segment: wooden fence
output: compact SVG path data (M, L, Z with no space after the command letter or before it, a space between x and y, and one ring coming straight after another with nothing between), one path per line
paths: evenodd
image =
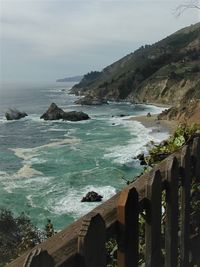
M117 266L122 267L134 267L138 266L153 267L178 267L200 266L198 261L200 250L199 222L197 231L195 235L191 236L190 229L191 203L191 181L195 179L198 183L200 180L200 136L197 135L189 144L167 158L159 164L152 171L141 176L123 190L65 229L17 259L7 266L12 267L101 267L105 267L107 263L107 258L105 246L106 241L110 238L115 238L118 244L117 255ZM140 253L139 248L141 241L141 215L145 223L144 235L145 237L145 263L142 265L139 264Z

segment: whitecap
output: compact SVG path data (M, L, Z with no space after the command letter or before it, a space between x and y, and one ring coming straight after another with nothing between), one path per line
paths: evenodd
M6 119L0 118L0 124L4 124L6 121Z
M76 133L77 129L73 128L69 129L67 129L67 133L63 135L66 137L70 137L69 136Z
M43 158L39 157L34 157L30 159L28 160L30 161L28 161L30 165L37 164L42 164L47 162L47 160Z
M28 205L34 208L37 208L37 205L35 205L33 199L33 195L27 195L26 198L28 202Z
M123 117L123 119L121 118L112 118L108 123L112 124L114 126L119 126L120 125L127 128L134 137L130 140L128 141L126 145L119 145L111 147L106 149L106 153L104 154L104 158L108 159L112 159L114 163L120 164L124 165L133 162L135 156L139 154L140 153L146 153L147 149L146 145L151 141L158 143L167 138L170 135L167 133L154 133L151 128L146 128L142 123L135 121L130 121Z
M53 177L41 177L41 175L37 176L31 177L28 179L21 179L22 177L16 173L12 175L8 175L7 178L2 181L3 188L9 193L11 193L16 189L26 189L30 190L30 188L36 190L39 188L45 187L48 186L52 178Z
M103 201L105 201L112 197L116 193L116 189L114 187L110 186L98 186L88 185L81 189L70 188L66 193L66 196L63 197L59 196L60 197L51 201L51 205L47 208L54 213L59 215L64 214L70 214L76 219L82 216L87 213L101 203L97 202L92 203L86 202L81 202L82 197L86 195L89 191L94 191L103 196Z
M36 114L31 114L27 116L27 120L28 119L31 121L38 123L42 123L45 121L41 119L40 120L40 115Z
M49 128L48 131L59 132L66 132L66 129L54 128Z
M8 173L4 171L0 171L0 178L1 180L8 177Z
M30 178L29 181L34 181L30 179L40 178L39 179L44 175L43 174L43 173L39 171L34 169L31 165L27 164L24 164L19 170L14 173L9 173L4 171L0 171L0 180L6 183L8 182L8 183L13 181L18 182L23 181L24 184L25 180L24 179L22 180L21 178ZM43 183L46 178L50 179L48 178L50 177L43 177Z
M4 183L2 183L3 185L4 190L8 193L12 193L14 190L14 189L18 188L18 187L15 182L11 180L11 181Z
M6 118L0 118L0 124L6 124L15 123L18 121L16 120L6 120ZM25 118L20 119L23 120L25 120Z
M73 125L81 124L87 124L92 122L92 118L90 116L90 119L83 120L77 121L73 121L63 120L63 122L67 122L69 124L75 124Z

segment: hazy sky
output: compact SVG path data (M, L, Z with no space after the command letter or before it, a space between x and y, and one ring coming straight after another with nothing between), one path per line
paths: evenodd
M48 0L0 0L0 80L14 81L45 80L53 81L59 78L75 75L84 74L92 70L100 70L104 67L138 48L142 45L146 44L150 44L163 38L181 28L199 21L199 14L197 10L187 10L182 16L177 18L174 14L174 10L179 4L184 2L184 0L159 0L155 1L147 0L130 1L122 0L115 1L101 0L97 1L93 0L89 1L81 0L77 1L57 0L52 1Z

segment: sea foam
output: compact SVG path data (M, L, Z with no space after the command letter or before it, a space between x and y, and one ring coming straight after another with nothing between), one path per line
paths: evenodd
M128 165L134 160L134 157L140 153L146 153L147 149L146 145L151 141L158 143L165 139L169 136L168 133L157 133L153 131L153 128L147 128L141 123L136 121L130 120L128 120L129 116L125 116L127 117L119 118L120 117L115 118L111 118L109 122L108 123L116 127L117 126L122 126L128 129L133 137L133 138L128 141L126 145L117 145L106 149L106 153L104 154L104 158L111 159L117 164Z
M62 197L61 195L60 197L51 201L51 206L49 206L49 210L54 213L57 214L69 214L75 218L73 219L76 219L85 214L95 207L101 203L97 202L81 202L82 197L86 195L89 191L94 191L103 196L103 201L106 201L116 193L116 189L114 187L110 186L97 186L89 185L79 189L71 188L66 191L66 196Z
M22 168L18 170L16 174L16 178L19 178L17 177L22 178L20 177L26 178L30 178L36 176L43 176L43 173L39 171L36 170L29 165L27 164L25 164Z
M39 155L39 151L44 149L47 148L55 147L60 146L72 144L75 144L80 143L80 139L74 138L69 138L67 139L63 139L52 142L51 142L47 144L32 148L10 148L10 150L14 152L16 156L25 160L29 160Z

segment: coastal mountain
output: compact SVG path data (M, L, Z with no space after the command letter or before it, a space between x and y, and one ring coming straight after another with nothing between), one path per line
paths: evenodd
M56 82L80 82L82 80L83 76L74 76L72 77L68 77L60 79L57 79Z
M200 99L200 23L198 23L182 29L160 41L152 45L146 45L141 47L137 50L105 68L101 72L93 71L85 75L81 81L72 88L71 92L80 95L86 95L92 97L118 101L125 100L137 103L146 103L163 104L175 106L181 103L185 105L189 101L193 99Z

